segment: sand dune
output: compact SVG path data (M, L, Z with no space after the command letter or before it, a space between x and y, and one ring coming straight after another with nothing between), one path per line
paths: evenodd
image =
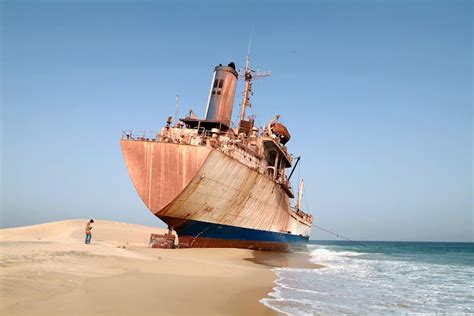
M270 292L275 275L266 267L244 259L253 259L253 251L234 249L181 249L177 250L151 249L147 247L150 233L164 233L164 229L103 220L95 220L91 245L84 245L84 229L87 219L63 221L23 227L0 230L1 261L0 286L0 314L5 315L62 315L66 314L111 315L129 315L174 314L188 315L257 314L274 314L271 310L258 302Z
M87 219L79 219L77 220L68 220L42 224L0 230L0 240L11 241L11 240L32 241L56 241L60 242L75 241L79 241L84 239L84 232ZM106 242L127 242L142 245L147 245L150 233L154 232L161 233L167 231L161 228L103 220L96 221L95 225L98 229L93 229L94 240Z

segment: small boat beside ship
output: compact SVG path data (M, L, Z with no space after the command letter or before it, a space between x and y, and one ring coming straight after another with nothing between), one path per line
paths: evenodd
M310 235L313 218L301 209L301 186L294 207L289 200L295 197L286 171L293 166L293 159L286 146L291 137L286 127L280 122L278 114L263 128L256 127L254 117L246 117L246 109L249 105L252 92L252 80L260 75L251 69L248 57L246 67L239 73L233 64L215 66L204 119L197 118L191 110L189 116L174 121L170 116L164 127L157 134L136 133L132 131L124 131L121 141L123 156L133 183L139 195L150 211L178 233L180 244L190 247L229 247L279 251L288 251L305 247ZM237 82L240 77L245 80L244 96L238 124L234 125L231 120Z

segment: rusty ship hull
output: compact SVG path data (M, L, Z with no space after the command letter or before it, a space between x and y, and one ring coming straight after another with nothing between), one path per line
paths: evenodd
M177 231L180 242L191 247L229 247L281 251L288 251L304 247L309 238L312 223L295 214L291 209L288 195L280 184L275 183L272 178L233 157L211 147L172 143L142 139L122 139L121 144L123 155L133 183L140 197L152 213ZM249 155L244 160L249 160L253 157Z
M220 64L215 67L204 118L198 118L191 109L189 115L181 119L169 117L160 132L149 135L145 132L124 131L121 142L123 156L133 183L139 195L150 211L178 234L180 245L187 247L230 247L285 251L304 247L309 238L313 216L302 211L301 201L303 181L298 191L298 199L293 207L289 200L295 197L289 181L296 165L291 164L293 159L285 144L290 140L290 134L277 115L263 128L254 127L254 117L245 115L246 108L250 106L253 78L268 76L268 73L259 73L250 69L249 56L244 70L237 72L233 61L226 66ZM238 78L246 80L239 123L235 125L231 120L237 82ZM291 173L287 177L286 170L292 167Z

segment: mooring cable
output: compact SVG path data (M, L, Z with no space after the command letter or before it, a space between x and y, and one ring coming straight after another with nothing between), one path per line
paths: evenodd
M365 247L369 247L368 246L360 242L353 240L342 235L341 234L330 231L317 225L313 224L313 226L323 231L331 234L337 236L335 237L341 238L346 240L360 245Z
M368 246L360 242L353 240L342 235L338 233L334 232L331 231L314 224L314 223L311 225L319 229L335 236L339 238L341 238L354 243L360 245L364 247L368 247ZM303 194L305 198L306 205L310 211L310 209L311 209L309 205L306 192L306 188L304 186L303 189ZM299 168L301 168L301 163L300 166ZM301 169L297 170L300 171L300 170Z

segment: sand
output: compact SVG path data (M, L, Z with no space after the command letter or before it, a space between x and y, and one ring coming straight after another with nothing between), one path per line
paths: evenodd
M0 230L0 315L171 315L275 315L274 311L258 302L271 291L275 276L268 266L275 266L275 259L250 250L238 249L152 249L147 247L150 233L164 233L165 229L101 220L96 220L93 231L92 245L84 245L84 227L87 220L72 220Z

